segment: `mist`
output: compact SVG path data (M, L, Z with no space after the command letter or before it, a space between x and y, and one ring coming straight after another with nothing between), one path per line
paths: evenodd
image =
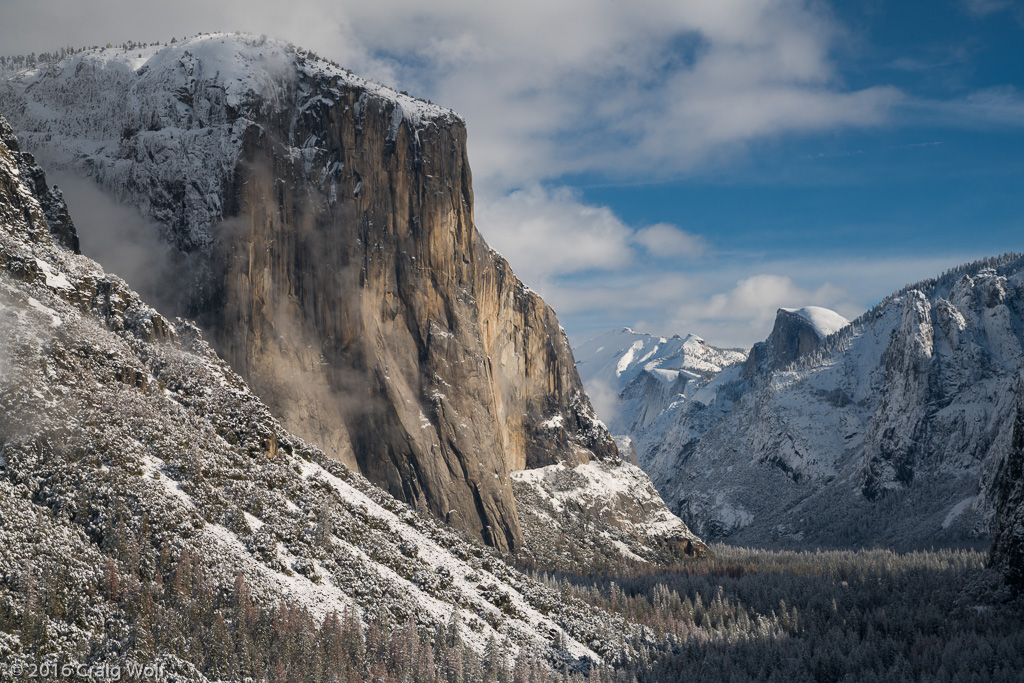
M174 287L175 282L184 285L192 280L187 259L163 240L160 225L145 219L137 209L120 204L90 180L71 175L58 173L50 174L52 183L57 184L63 193L79 236L82 253L100 263L106 271L122 278L148 303L167 313L177 314L183 304L184 287Z

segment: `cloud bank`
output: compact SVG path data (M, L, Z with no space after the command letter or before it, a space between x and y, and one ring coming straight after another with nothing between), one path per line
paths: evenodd
M202 31L239 30L290 40L367 76L454 108L467 118L480 231L525 281L550 299L575 334L622 323L666 333L693 331L716 343L746 345L763 336L776 307L812 304L836 307L847 317L894 287L875 292L863 274L886 260L854 263L862 274L855 283L849 260L834 258L826 270L815 260L770 264L720 258L713 239L691 226L628 223L607 207L590 205L568 185L581 176L648 182L724 169L759 145L810 133L839 132L924 120L938 125L1019 126L1024 119L1024 98L1010 87L962 93L945 101L917 97L883 83L851 86L837 67L837 55L855 42L825 4L814 0L639 0L629 3L576 0L497 3L325 0L227 0L219 3L191 0L147 5L145 13L129 0L53 0L45 3L8 3L0 29L0 51L10 54L129 40L162 41ZM1002 0L961 0L965 18L976 21L1014 6ZM928 259L906 259L907 276L930 275L966 258L956 255L923 273L918 267ZM139 255L108 256L116 263L136 263ZM115 252L122 246L116 238L105 247Z
M430 3L406 0L375 3L313 0L230 0L218 4L185 0L148 6L144 17L135 3L119 0L91 3L78 0L57 0L5 8L4 52L40 51L66 45L118 43L128 40L167 40L173 35L214 30L243 30L280 37L310 48L361 73L451 106L468 118L475 176L480 184L497 192L559 177L565 173L596 170L610 174L669 174L686 171L761 137L835 127L876 125L901 96L885 86L854 90L843 87L829 56L841 30L819 3L796 0L644 0L628 3L561 2L469 3L446 0Z

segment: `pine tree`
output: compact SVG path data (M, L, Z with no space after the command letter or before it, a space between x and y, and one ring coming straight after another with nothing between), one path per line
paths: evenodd
M333 531L333 525L332 521L333 511L333 506L330 498L327 498L321 507L317 517L317 525L315 533L315 538L316 544L322 548L330 548L332 543Z
M353 606L346 606L343 616L342 627L342 640L346 657L355 671L362 672L365 666L366 658L366 646L364 642L362 626L358 610Z

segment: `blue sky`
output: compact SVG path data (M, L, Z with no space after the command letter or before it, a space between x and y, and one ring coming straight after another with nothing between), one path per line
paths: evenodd
M973 258L1021 249L1024 235L1024 111L1020 100L1024 77L1024 10L1020 3L931 2L849 2L829 6L842 35L831 46L839 89L850 92L884 85L899 89L900 101L877 123L766 135L696 167L662 178L635 173L620 179L606 173L578 173L559 180L580 190L583 203L610 207L630 227L668 222L704 239L707 246L698 258L657 259L646 254L638 266L651 274L672 272L688 276L678 284L680 298L697 291L696 305L677 307L660 297L648 309L639 290L615 316L621 323L663 333L694 332L720 344L747 345L766 334L776 305L828 304L851 318L897 287ZM734 300L741 319L708 304L716 295L730 302L729 284L761 275L777 276L754 290L748 306ZM569 296L570 315L563 313L564 325L579 338L608 325L605 312L583 306L577 311ZM587 288L607 273L577 273L557 280L565 289ZM690 282L696 274L714 281L707 287ZM766 307L760 312L750 309L760 303Z
M228 0L217 4L192 0L155 4L144 13L128 0L21 2L0 0L0 43L4 52L40 51L58 45L166 39L200 31L243 30L289 39L371 77L454 108L467 118L479 231L552 306L575 341L622 324L659 334L695 333L718 345L746 346L768 334L778 306L823 305L852 317L902 285L975 258L1024 248L1024 2L995 0L821 2L798 0L637 0L626 2L523 0L514 6L449 0L417 1Z

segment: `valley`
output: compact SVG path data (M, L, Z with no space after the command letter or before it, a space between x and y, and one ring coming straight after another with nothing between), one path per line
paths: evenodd
M897 291L853 320L818 305L778 309L770 336L748 348L719 348L695 335L657 336L622 327L573 347L552 306L520 280L476 224L465 120L453 111L376 83L292 44L243 33L208 33L177 41L76 49L38 61L14 60L0 69L0 679L13 681L66 670L68 680L107 681L147 666L158 681L477 683L856 680L1015 681L1024 669L1024 378L1024 258L1014 252L966 263ZM107 216L135 216L150 231L137 285L110 271L74 221L99 225ZM69 202L45 174L56 170L120 210Z

